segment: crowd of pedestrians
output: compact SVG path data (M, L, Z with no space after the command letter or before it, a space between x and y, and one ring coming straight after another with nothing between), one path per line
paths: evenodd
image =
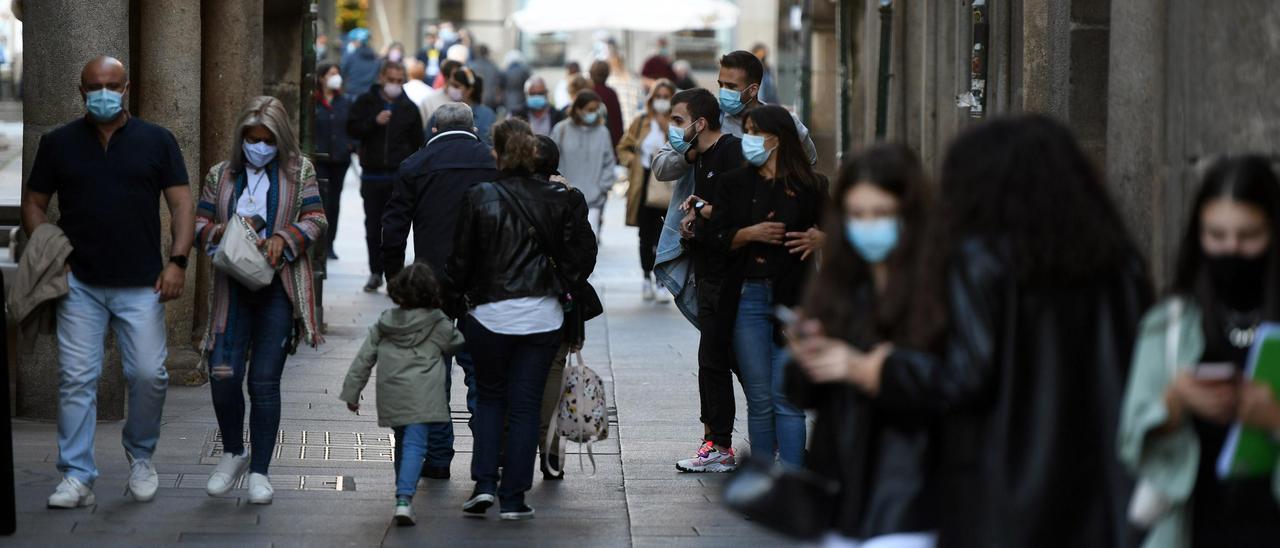
M341 398L353 412L375 370L378 422L395 434L395 522L411 526L418 477L448 479L454 440L449 404L453 361L462 367L475 446L470 469L474 488L462 511L480 517L496 504L501 520L531 519L535 510L526 502L539 452L544 481L560 479L560 448L548 431L568 357L583 345L604 208L615 183L626 181L626 221L638 228L643 300L674 303L699 331L697 381L702 437L692 455L674 464L681 473L740 472L725 497L728 504L769 526L832 546L1267 546L1280 539L1280 473L1238 478L1218 473L1217 460L1235 424L1280 436L1280 405L1268 387L1244 382L1251 349L1265 322L1280 322L1280 181L1262 156L1225 157L1208 168L1190 210L1172 282L1157 300L1148 267L1099 175L1067 127L1045 116L1025 115L977 123L953 139L933 183L913 150L887 142L850 152L834 182L816 172L817 150L800 118L769 101L777 89L764 46L721 56L714 91L698 87L662 43L636 76L610 47L581 74L576 62L553 88L512 51L500 67L463 31L446 24L429 29L424 48L411 58L398 42L375 54L363 29L350 32L341 64L321 64L315 84L316 162L301 150L283 103L269 96L250 100L232 130L228 154L206 174L196 203L173 135L128 113L126 67L107 56L90 60L80 76L87 114L42 137L22 206L23 227L33 238L23 264L67 263L33 278L63 288L57 303L60 381L58 485L47 505L67 509L93 504L95 392L108 325L119 339L129 383L129 413L123 436L133 498L148 502L156 493L155 449L166 388L164 302L181 295L192 245L214 258L203 350L223 446L206 491L224 495L246 475L250 504L272 502L269 468L281 419L280 386L284 362L299 344L320 345L310 244L335 238L341 184L357 155L372 293L385 284L393 305L371 327L342 387ZM734 451L735 376L746 396L748 461ZM163 260L158 206L162 195L171 211L172 242ZM58 227L45 221L54 194L62 209ZM416 264L404 265L410 231ZM247 385L249 440L243 439Z

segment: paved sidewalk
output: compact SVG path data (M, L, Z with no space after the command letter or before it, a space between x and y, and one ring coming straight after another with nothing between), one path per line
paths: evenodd
M161 475L161 489L154 503L139 505L123 494L128 470L119 441L122 422L99 423L96 452L101 475L96 485L96 507L59 511L45 509L45 499L59 480L54 425L46 422L14 421L19 533L11 538L0 537L0 545L29 546L74 545L91 546L193 544L249 546L696 546L712 542L735 546L777 546L784 543L723 509L718 503L725 476L679 475L672 464L694 452L701 434L696 387L696 331L670 306L641 302L635 229L622 226L622 199L610 201L599 267L593 280L606 302L607 315L590 323L584 358L605 379L617 415L609 439L593 447L599 471L593 478L578 470L576 454L568 455L566 481L543 483L537 473L528 501L538 512L533 521L513 523L463 518L460 507L472 489L469 474L472 440L467 430L461 371L455 369L453 403L457 453L450 481L424 480L414 503L419 525L400 529L390 523L393 488L390 432L375 425L372 382L365 394L369 411L355 416L336 398L344 375L369 326L390 302L382 292L372 296L359 291L367 275L358 182L349 178L344 196L338 261L331 262L325 297L328 343L318 349L304 349L288 360L282 385L283 419L278 453L270 471L277 493L272 506L248 506L243 488L213 499L202 489L220 448L207 386L169 388L163 431L155 461ZM745 406L739 394L739 430L745 431Z

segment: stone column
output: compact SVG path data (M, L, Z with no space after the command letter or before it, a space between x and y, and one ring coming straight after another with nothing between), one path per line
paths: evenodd
M226 159L232 149L236 120L251 98L261 95L263 90L263 0L204 0L201 4L201 94L200 169L196 175L202 179L211 166ZM199 333L203 328L211 267L206 257L199 260L196 300L196 329Z
M173 132L183 155L193 196L198 199L201 181L200 112L201 91L200 0L141 0L139 7L139 27L140 48L133 72L140 116ZM198 384L204 380L199 372L200 356L194 345L195 296L197 292L197 268L188 268L184 295L166 305L169 349L168 367L174 384ZM167 205L162 203L162 233L166 252L171 244L170 217Z
M24 26L26 65L24 84L26 97L39 99L24 102L23 187L35 157L40 137L47 132L82 115L84 111L83 101L78 91L79 77L84 64L96 55L111 55L129 66L129 2L125 0L104 0L92 2L77 0L46 0L25 3ZM33 351L17 353L17 414L22 417L50 419L56 417L58 405L58 370L55 337L42 335L35 343ZM113 352L108 355L99 386L98 399L99 419L118 419L123 416L124 384L118 355ZM57 220L57 198L50 207L50 220Z

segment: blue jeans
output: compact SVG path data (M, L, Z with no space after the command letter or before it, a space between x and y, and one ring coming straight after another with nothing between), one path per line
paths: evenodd
M416 492L416 486L423 466L424 460L430 448L429 436L432 429L442 423L419 423L392 428L397 440L402 440L396 445L403 458L397 460L396 496L412 498Z
M91 487L98 475L94 457L94 440L97 416L97 387L103 366L105 337L109 326L114 330L123 361L123 371L128 384L127 417L122 437L123 445L128 454L137 459L150 459L158 441L168 378L164 363L167 356L164 306L151 287L111 288L85 284L68 273L69 293L57 303L57 334L59 353L58 471Z
M239 455L244 453L243 429L245 412L244 387L246 376L250 402L250 439L251 447L250 472L267 475L276 443L281 415L280 382L293 328L293 306L278 275L271 285L258 291L251 291L232 279L228 280L230 301L225 332L217 336L209 362L213 406L223 441L223 453Z
M752 458L771 460L776 449L782 463L798 466L802 464L806 437L805 414L785 399L784 391L784 372L788 359L785 350L774 342L773 293L771 285L767 281L748 280L743 286L733 334L733 346L738 362L748 410L748 429Z
M531 335L505 335L492 332L476 321L469 320L464 335L475 361L478 397L475 419L475 447L472 462L472 477L479 491L499 495L501 510L513 510L523 506L525 493L531 488L538 438L541 401L550 364L560 346L562 335L559 330ZM502 472L499 485L499 451L503 452ZM501 449L505 426L506 430L505 450Z

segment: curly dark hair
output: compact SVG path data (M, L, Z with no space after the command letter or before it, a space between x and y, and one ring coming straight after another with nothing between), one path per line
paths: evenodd
M432 270L428 265L420 263L414 263L405 268L389 281L388 288L388 294L394 303L405 309L425 308L424 309L440 308L442 304L441 289Z
M963 132L950 145L942 167L941 185L946 224L945 233L951 241L949 249L954 251L962 240L975 237L997 239L1009 243L1009 262L1019 282L1037 287L1088 284L1139 256L1122 219L1096 170L1066 125L1042 114L1028 114L986 121Z
M934 244L934 201L931 186L917 155L904 144L881 143L849 156L841 168L825 213L824 230L828 235L823 250L824 264L808 286L804 309L805 316L821 321L829 335L841 337L856 344L869 344L886 341L927 349L936 347L946 328L945 307L940 273L942 269ZM899 244L887 259L888 284L880 295L874 294L871 267L858 253L844 235L846 216L844 201L850 190L862 184L873 185L897 198L901 233Z

